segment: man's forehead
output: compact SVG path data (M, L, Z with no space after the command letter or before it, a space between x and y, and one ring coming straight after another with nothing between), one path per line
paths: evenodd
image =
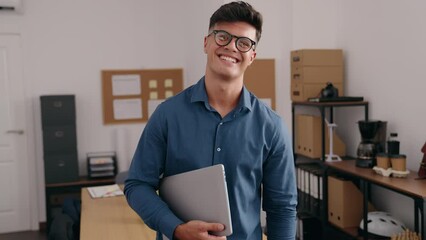
M218 22L209 30L224 30L236 36L243 37L248 37L252 39L256 39L256 31L255 27L245 22Z

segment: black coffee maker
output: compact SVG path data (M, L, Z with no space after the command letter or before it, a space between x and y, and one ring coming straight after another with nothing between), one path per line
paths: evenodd
M357 155L356 166L360 167L369 168L373 168L376 164L376 154L379 153L385 152L386 136L386 122L382 121L371 120L358 121L358 124L361 135L362 140L358 147L357 151Z

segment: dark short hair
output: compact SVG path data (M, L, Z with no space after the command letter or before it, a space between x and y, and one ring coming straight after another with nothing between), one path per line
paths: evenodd
M262 30L262 24L263 22L262 15L257 11L249 4L243 1L238 1L234 2L231 2L223 5L217 10L213 14L210 19L209 30L217 23L224 22L245 22L253 26L256 30L256 41L259 41L261 36Z

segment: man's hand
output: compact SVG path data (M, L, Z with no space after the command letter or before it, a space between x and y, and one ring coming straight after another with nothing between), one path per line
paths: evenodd
M224 225L219 223L209 223L201 221L195 220L177 226L174 232L174 239L179 240L226 240L226 236L220 237L209 234L209 232L215 232L224 230Z

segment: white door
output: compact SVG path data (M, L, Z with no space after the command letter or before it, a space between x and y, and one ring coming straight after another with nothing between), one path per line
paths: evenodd
M25 105L22 62L21 40L19 35L9 34L0 34L0 233L29 230L31 221L29 191L29 176L27 149L26 142Z

